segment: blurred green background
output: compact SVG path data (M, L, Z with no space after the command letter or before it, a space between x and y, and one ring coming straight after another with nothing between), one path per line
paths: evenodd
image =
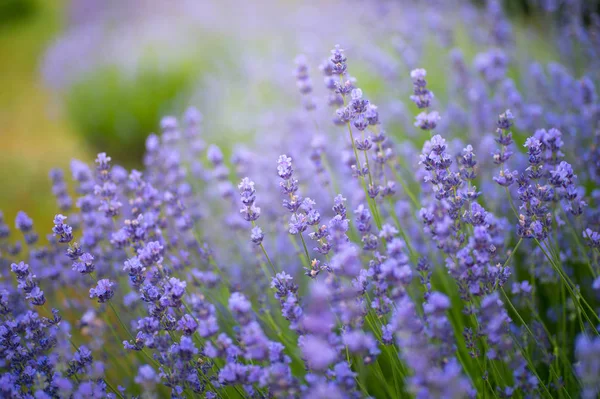
M211 59L205 53L219 54L219 46L216 40L206 40L196 47L186 43L171 47L168 41L139 39L138 31L156 29L156 25L136 26L121 36L133 36L129 48L120 46L119 27L135 21L136 10L152 9L152 2L132 0L127 4L108 0L104 2L83 0L0 0L0 148L0 209L11 226L18 210L26 210L39 227L39 232L48 231L56 207L47 173L54 167L63 168L67 174L70 161L73 157L91 162L98 151L105 151L118 162L129 167L139 166L143 153L145 136L156 130L161 116L186 109L197 82ZM132 60L128 59L132 47L136 50ZM221 51L217 59L225 59L226 55ZM119 20L121 11L130 13Z
M48 177L49 169L55 166L67 167L71 157L90 158L89 146L75 132L73 124L58 112L57 104L50 91L44 84L39 72L40 59L53 37L60 32L64 19L65 0L40 1L36 0L0 0L0 181L2 185L0 192L0 208L11 226L17 210L26 209L39 221L55 208L54 199L48 194L51 187ZM49 226L51 221L44 221L45 227Z

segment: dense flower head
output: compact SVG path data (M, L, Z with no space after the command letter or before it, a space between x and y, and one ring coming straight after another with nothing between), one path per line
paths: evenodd
M423 130L434 130L441 119L440 115L436 110L431 112L422 112L417 115L414 126L419 128Z
M497 48L493 48L488 51L477 54L473 62L475 68L489 84L495 84L505 77L508 63L508 59L504 51Z
M600 246L600 233L599 233L588 228L583 232L583 236L586 240L589 246L593 247L594 248L599 248Z
M52 182L52 193L56 198L60 209L64 212L71 210L73 203L72 197L70 196L67 185L64 179L64 173L61 169L55 168L50 171L49 176Z
M97 170L96 183L93 188L93 192L100 202L97 210L103 212L107 217L112 218L118 216L123 205L120 201L117 194L117 184L119 177L119 168L115 167L111 167L111 157L107 156L106 153L99 153L95 161L97 165L96 168ZM126 177L126 172L122 174Z
M151 241L146 244L143 248L138 249L138 258L141 263L147 266L149 266L155 263L160 263L164 260L162 256L164 248L158 241Z
M145 278L144 271L145 273L146 269L138 257L132 257L124 262L123 270L127 272L130 278L132 283L136 286L140 286L143 282Z
M292 159L286 155L284 154L280 156L279 157L277 164L277 172L280 178L287 180L291 177L293 172L292 165Z
M238 292L235 292L231 294L228 302L230 310L236 318L242 319L246 319L252 311L252 305L247 299L244 295Z
M332 74L339 75L343 75L346 71L347 67L346 63L347 59L344 54L344 50L339 46L341 45L336 45L334 49L331 50L331 55L330 59L331 65L331 70Z
M264 238L264 234L261 228L257 226L255 226L251 231L251 240L254 244L259 245L261 244Z
M92 254L86 252L86 253L81 254L77 260L73 262L72 267L73 270L83 274L89 274L95 270L94 262L94 258Z
M310 368L318 371L323 370L335 362L338 357L338 353L331 346L327 340L317 336L311 335L302 336L301 346L304 358L306 359L307 363Z
M66 216L59 214L54 217L54 226L52 230L54 236L59 236L59 243L66 243L70 242L73 238L73 233L72 227L64 223L67 218Z
M16 217L15 222L16 228L23 232L23 233L27 233L31 231L33 227L33 221L25 212L21 211L19 211Z
M511 111L507 109L504 113L500 114L497 123L498 128L502 130L506 130L510 129L513 124L512 120L514 119L514 116Z
M254 205L256 199L254 186L254 182L245 176L238 185L238 188L240 192L241 201L244 206L240 211L246 221L254 222L259 218L260 214L260 208Z
M14 262L11 266L11 271L20 279L24 278L28 276L30 272L29 267L29 265L22 261L17 264L15 263Z
M224 158L223 154L220 148L216 145L209 145L207 153L207 157L210 162L216 166L220 165L223 162Z
M167 306L175 308L181 306L182 301L181 301L186 291L187 283L178 279L174 277L170 277L164 284L164 292L160 299L161 306Z
M112 160L110 156L109 155L108 157L106 153L98 153L97 158L96 157L95 162L97 165L98 170L108 170L110 166L111 160Z
M425 79L426 72L423 68L419 68L411 71L410 76L413 82L413 90L414 94L410 96L411 101L413 101L417 106L420 109L429 107L433 98L433 94L426 87L427 83Z
M91 298L97 298L99 303L104 303L110 300L114 295L114 290L111 288L116 284L108 279L100 279L95 287L91 288L89 292Z
M303 98L302 102L304 107L308 112L316 108L315 100L311 96L313 89L312 83L309 74L309 70L307 58L305 55L301 54L296 57L295 62L296 68L295 72L296 80L296 84L299 92L302 94Z
M575 353L577 358L577 362L575 366L576 371L583 384L582 398L595 398L600 392L600 385L596 377L600 371L600 364L598 355L600 352L600 340L596 337L588 337L583 334L577 338L575 346Z
M155 371L153 367L147 364L140 366L138 373L134 380L138 384L142 385L146 389L151 389L160 381L160 377Z

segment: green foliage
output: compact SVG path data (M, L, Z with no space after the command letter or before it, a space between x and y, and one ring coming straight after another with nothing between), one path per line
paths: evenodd
M107 152L120 162L130 164L140 161L144 148L144 141L148 133L156 130L156 122L162 116L182 108L187 101L198 77L207 68L201 59L190 58L173 61L166 65L158 62L150 56L139 62L139 68L132 73L117 66L106 66L87 74L73 85L67 92L66 103L68 113L75 123L77 131L97 149Z
M38 8L38 3L34 0L0 0L0 28L5 27L13 23L14 23L26 20L36 12Z

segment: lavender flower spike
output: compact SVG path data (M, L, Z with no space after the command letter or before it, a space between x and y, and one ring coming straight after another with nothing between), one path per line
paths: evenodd
M64 223L67 217L59 214L54 217L54 226L52 230L54 236L59 236L59 243L68 243L72 241L73 237L72 231L72 227Z
M245 220L252 222L256 221L260 216L260 208L254 205L256 199L254 186L254 182L248 178L244 177L239 184L238 188L240 191L241 200L244 207L240 211L243 215Z
M90 289L89 294L90 292L90 298L97 298L99 303L104 303L111 299L115 295L112 287L116 284L107 279L102 279L98 281L98 282L96 287Z

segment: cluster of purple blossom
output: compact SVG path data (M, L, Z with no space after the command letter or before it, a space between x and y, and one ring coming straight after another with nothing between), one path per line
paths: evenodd
M32 220L21 211L14 222L24 246L0 215L0 396L9 398L144 397L360 398L371 397L465 398L470 397L596 397L600 392L600 190L600 108L592 77L573 78L566 67L549 66L550 78L534 66L531 73L540 90L519 92L507 73L510 62L511 25L494 1L485 12L493 17L488 42L496 47L476 55L472 69L455 50L450 55L457 85L450 85L457 105L468 105L467 111L444 104L431 91L425 69L416 68L401 79L412 83L411 99L418 110L411 128L426 139L408 141L392 122L383 130L382 111L364 96L344 50L338 45L321 65L326 101L335 111L322 109L311 80L308 57L297 57L295 74L302 103L300 122L295 118L282 146L223 148L205 143L201 128L202 115L192 107L181 120L166 116L161 122L162 135L148 136L143 170L125 170L104 153L98 154L93 168L75 159L70 165L74 184L68 185L61 170L49 173L59 211L46 241L40 240ZM478 129L478 135L457 135L468 122ZM321 126L320 112L333 112L333 123ZM570 94L558 103L553 94Z

